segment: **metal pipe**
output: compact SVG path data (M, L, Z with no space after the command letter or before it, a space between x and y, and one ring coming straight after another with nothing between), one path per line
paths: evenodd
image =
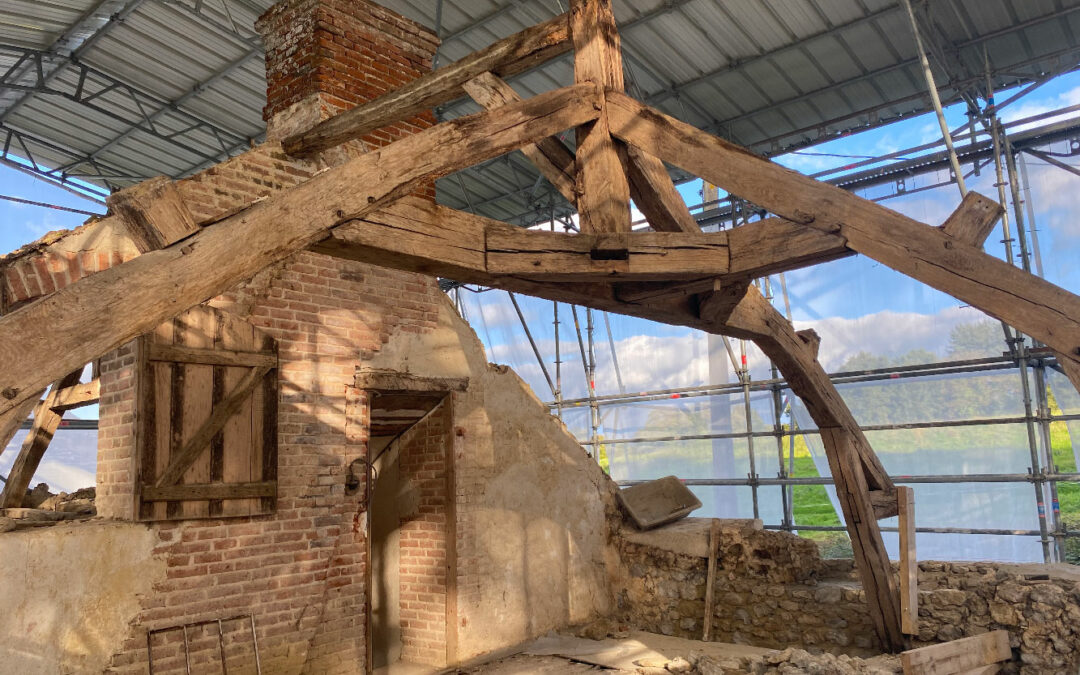
M506 291L514 308L530 345L549 387L553 396L556 395L556 391L555 386L545 364L540 352L514 294L510 291Z
M858 428L863 431L885 431L930 429L1009 424L1022 424L1029 420L1027 416L1003 418L987 418L964 420L872 425L863 425ZM607 438L604 444L643 443L671 442L697 440L711 440L725 438L734 439L752 437L761 438L775 436L775 431L762 431L758 432L740 432L674 435L651 437L617 438ZM1080 413L1074 414L1052 416L1051 421L1068 421L1080 419ZM803 434L817 434L821 432L817 429L806 429L799 432ZM583 441L581 445L588 445L592 441Z
M932 106L936 115L957 183L962 196L966 196L967 189L957 155L952 140L932 71L924 48L916 19L910 0L901 0L908 15L916 43L919 59L930 97Z
M1026 161L1025 157L1021 154L1019 160L1020 172L1023 185L1024 198L1028 219L1028 226L1032 240L1032 249L1034 257L1036 272L1040 278L1044 277L1044 272L1040 246L1038 238L1038 231L1034 212Z

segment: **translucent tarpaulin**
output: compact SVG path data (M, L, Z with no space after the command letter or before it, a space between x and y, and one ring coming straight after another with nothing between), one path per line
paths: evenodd
M1001 323L960 301L866 257L854 256L772 277L761 285L781 312L789 312L797 329L813 328L821 338L819 361L830 373L855 373L839 380L841 392L888 471L895 476L1010 475L1017 481L915 483L917 524L921 527L1039 532L1041 507L1049 529L1057 522L1056 507L1069 530L1080 529L1080 483L1059 482L1057 503L1048 484L1038 493L1029 470L1076 472L1080 421L1051 421L1038 417L1043 404L1055 416L1080 415L1080 397L1062 375L1044 366L1037 350L1028 368L1029 418L1019 368ZM518 296L518 303L548 374L546 378L505 291L476 293L459 292L466 315L488 347L491 360L512 365L543 399L565 401L561 414L568 427L619 480L640 480L674 474L684 479L746 481L751 472L746 407L739 380L744 363L754 383L775 377L768 361L756 347L680 327L578 308L576 325L570 306L559 304L558 358L552 302ZM1018 163L1026 178L1021 187L1023 230L1010 203L1008 232L999 222L983 246L986 253L1031 271L1073 292L1080 291L1080 219L1080 180L1046 161L1022 155ZM772 479L791 462L798 478L829 475L817 434L786 435L790 426L812 431L813 425L800 401L783 390L778 420L773 391L756 385L749 398L754 470L759 479ZM961 199L945 169L858 190L858 194L930 225L941 225ZM1037 534L918 534L921 558L1042 560L1044 550ZM879 155L938 137L935 123L915 120L869 134L861 149L850 139L836 141L837 155L813 152L780 159L805 173L845 164L844 154ZM841 525L833 492L816 485L794 486L793 524L809 536L813 528ZM692 486L705 505L698 516L748 517L755 512L750 486ZM783 489L764 485L757 490L757 513L772 527L785 522ZM966 177L969 189L997 197L993 164L984 162ZM1073 165L1076 147L1063 140L1042 149ZM894 555L896 534L888 533L885 539ZM592 390L584 363L593 360ZM1021 257L1021 233L1031 255ZM912 377L909 367L925 371Z

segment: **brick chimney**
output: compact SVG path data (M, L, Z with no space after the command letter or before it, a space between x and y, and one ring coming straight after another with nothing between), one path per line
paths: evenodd
M409 82L430 71L439 40L432 31L369 0L281 0L255 22L266 46L267 104L263 112L269 140L277 140L304 129L341 111L372 100ZM371 133L358 143L345 144L344 154L323 153L323 158L331 164L436 124L433 113L426 112Z

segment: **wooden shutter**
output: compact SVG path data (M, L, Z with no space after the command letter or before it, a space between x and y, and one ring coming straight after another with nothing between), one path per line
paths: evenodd
M136 412L138 428L137 511L141 520L161 520L256 515L274 512L277 489L277 349L274 341L240 318L210 307L197 306L140 338Z

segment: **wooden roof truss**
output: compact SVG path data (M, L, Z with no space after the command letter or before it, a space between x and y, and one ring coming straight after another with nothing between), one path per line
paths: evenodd
M942 227L931 227L847 192L782 167L640 103L624 93L619 41L609 0L572 0L570 12L506 39L374 101L345 112L283 141L288 153L306 157L467 93L487 111L451 120L361 156L211 224L195 228L174 191L159 185L113 210L133 226L147 252L0 318L0 417L16 415L47 386L91 360L301 249L468 282L752 340L774 361L819 426L873 621L885 648L903 648L898 590L877 522L898 512L895 487L816 357L818 338L812 331L795 331L750 282L755 277L860 253L995 316L1052 348L1074 384L1080 382L1080 298L983 252L981 244L1001 213L999 204L972 192ZM580 211L581 235L529 231L406 196L420 184L519 148ZM775 217L726 232L701 233L673 186L662 162L668 162L770 211ZM573 47L576 84L522 101L501 79ZM630 232L631 197L657 232ZM577 130L576 154L555 137L568 128Z

